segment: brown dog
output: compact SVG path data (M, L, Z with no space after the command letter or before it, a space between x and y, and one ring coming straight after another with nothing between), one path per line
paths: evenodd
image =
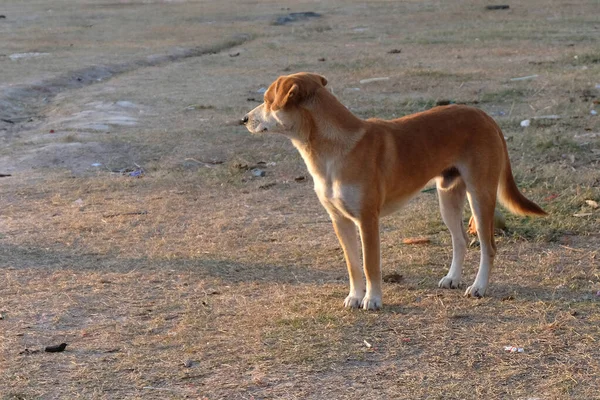
M495 121L482 111L471 107L455 105L440 107L391 121L376 119L361 120L355 116L325 88L327 80L318 74L300 73L280 77L265 91L264 102L245 116L243 122L251 133L276 132L289 137L302 156L314 181L314 187L319 199L329 214L344 252L350 279L350 292L344 302L344 306L378 310L382 304L382 284L380 260L379 218L389 214L408 202L432 179L436 179L442 217L452 236L453 257L449 272L438 284L444 288L456 288L460 283L467 243L462 214L466 195L475 218L481 249L480 267L473 284L466 289L466 296L482 297L488 286L490 269L496 252L493 221L497 197L513 213L525 215L547 215L540 207L523 196L515 184L503 135ZM356 226L361 236L366 286L362 276Z

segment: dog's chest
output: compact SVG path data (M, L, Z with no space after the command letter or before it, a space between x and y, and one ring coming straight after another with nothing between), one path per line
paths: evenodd
M344 183L340 180L330 177L313 175L314 187L316 193L323 206L331 213L338 213L348 218L357 218L360 213L362 194L359 187L356 185Z
M299 151L305 162L314 182L314 189L321 203L327 210L331 214L340 214L348 218L355 219L359 217L363 198L361 188L355 184L344 183L342 176L341 169L344 164L338 160L332 159L326 160L313 157L303 146L297 145Z

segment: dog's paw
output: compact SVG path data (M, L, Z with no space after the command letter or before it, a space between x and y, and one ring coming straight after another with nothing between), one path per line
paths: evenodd
M483 285L479 285L475 282L474 284L468 287L465 292L465 296L468 297L479 298L484 297L485 293L487 289L487 286Z
M382 306L382 301L381 296L370 296L366 295L362 300L361 304L361 308L365 310L379 310Z
M349 308L357 308L361 307L362 298L354 295L353 294L349 294L344 301L344 307Z
M445 276L439 281L438 286L441 288L455 289L459 287L460 283L460 277L456 278L458 277Z

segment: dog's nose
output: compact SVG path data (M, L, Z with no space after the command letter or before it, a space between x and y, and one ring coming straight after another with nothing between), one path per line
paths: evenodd
M247 115L242 119L242 123L243 125L247 124L248 120L248 116Z

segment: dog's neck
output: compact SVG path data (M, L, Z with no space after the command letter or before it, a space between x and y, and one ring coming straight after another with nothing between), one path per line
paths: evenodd
M300 153L314 179L329 179L331 165L338 159L342 159L352 150L365 134L366 130L366 122L355 116L327 90L323 88L318 91L312 100L303 105L302 125L298 129L295 135L290 136L292 142Z
M354 115L330 93L327 89L323 88L318 91L310 101L303 105L304 114L302 126L298 127L297 135L291 136L293 144L303 155L307 153L317 157L322 153L333 153L342 155L350 151L363 136L365 132L365 122Z

